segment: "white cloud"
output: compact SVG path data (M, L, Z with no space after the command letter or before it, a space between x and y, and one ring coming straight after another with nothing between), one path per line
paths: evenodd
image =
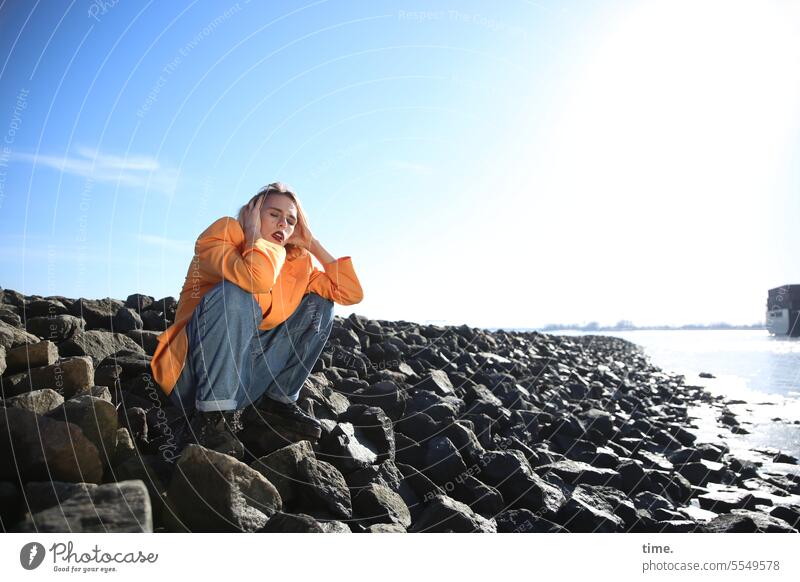
M40 270L44 271L49 263L101 264L134 265L133 261L127 260L112 252L110 256L106 249L99 249L89 243L83 244L66 243L62 240L47 237L40 235L25 235L14 234L0 236L0 263L20 263L32 271Z
M13 153L13 159L51 168L66 173L97 181L145 191L172 195L176 188L179 176L177 169L163 166L157 159L146 155L128 156L124 157L103 153L87 147L79 146L77 150L77 156L64 155L64 156L18 152Z
M166 250L184 253L188 252L191 253L194 247L193 242L188 240L170 238L157 235L141 234L137 236L140 242L151 245L160 247Z

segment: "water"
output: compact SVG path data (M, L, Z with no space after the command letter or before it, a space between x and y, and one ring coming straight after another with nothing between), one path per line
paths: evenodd
M739 458L763 462L764 468L780 472L800 473L800 466L783 463L770 463L766 456L752 450L756 448L769 448L800 458L800 339L771 336L766 330L651 330L608 332L580 332L566 331L552 332L559 335L592 334L620 337L642 346L653 364L663 369L685 375L685 384L704 386L711 394L725 397L724 402L742 400L741 404L729 403L728 407L739 422L751 434L735 434L716 421L721 407L704 404L689 407L689 414L698 428L692 430L698 437L698 442L725 442ZM708 379L699 377L700 372L712 373L716 378Z

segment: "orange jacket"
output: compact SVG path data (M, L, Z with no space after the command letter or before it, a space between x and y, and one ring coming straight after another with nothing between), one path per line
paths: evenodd
M362 301L363 293L349 255L323 265L324 272L313 266L311 255L306 249L293 248L289 251L276 243L260 238L246 248L244 233L237 219L225 216L215 221L197 239L194 255L181 291L174 323L158 336L158 345L151 361L153 376L167 396L171 393L183 369L188 351L188 338L185 327L204 294L223 279L231 282L253 294L261 308L263 319L259 326L260 330L269 330L284 322L297 308L304 295L312 291L341 305L352 305Z

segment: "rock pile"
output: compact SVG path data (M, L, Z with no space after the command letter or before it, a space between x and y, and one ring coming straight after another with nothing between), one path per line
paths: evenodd
M246 457L243 461L178 439L184 420L153 380L148 366L159 334L175 319L176 299L132 295L126 300L28 296L5 289L0 295L0 517L4 531L414 532L796 532L800 524L800 476L762 472L756 464L734 458L722 444L695 442L687 406L712 398L700 388L653 366L637 346L617 338L598 336L572 337L366 319L361 316L337 317L328 344L304 386L298 403L322 422L322 432L310 433L248 406L241 416ZM798 460L782 454L781 461L796 464Z

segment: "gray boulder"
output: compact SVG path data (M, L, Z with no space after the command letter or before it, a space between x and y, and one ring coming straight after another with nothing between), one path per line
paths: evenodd
M99 483L103 475L103 468L97 448L83 433L78 426L43 416L18 408L7 408L0 418L0 479L15 480L19 478L24 482L35 480L58 480L62 481Z
M21 532L106 533L140 532L153 533L152 507L147 489L141 480L131 480L98 485L86 483L73 484L43 483L30 483L26 489L35 497L39 505L51 505L29 515L17 530ZM49 487L51 495L45 492Z
M177 522L171 524L173 529L188 529L188 531L215 532L235 531L254 532L263 527L274 513L282 510L282 501L278 490L262 474L231 456L216 452L196 444L189 444L182 453L167 493L169 509Z

